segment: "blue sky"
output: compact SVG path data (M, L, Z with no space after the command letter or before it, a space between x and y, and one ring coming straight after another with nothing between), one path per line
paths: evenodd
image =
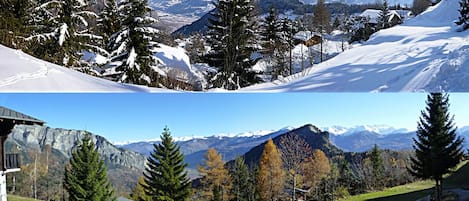
M387 93L383 94L355 93L292 93L270 94L195 94L191 93L167 94L127 94L0 94L0 105L4 106L46 121L48 126L59 128L78 129L86 130L105 137L113 142L120 142L151 139L158 138L166 124L174 136L199 136L223 133L234 133L271 129L278 129L288 126L296 127L309 123L322 127L337 125L344 126L385 124L399 128L404 128L415 130L420 111L425 107L426 94L420 93ZM459 127L469 125L469 94L450 94L451 111L455 116L456 123Z

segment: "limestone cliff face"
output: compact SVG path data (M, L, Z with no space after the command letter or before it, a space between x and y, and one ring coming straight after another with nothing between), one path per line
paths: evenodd
M50 147L59 151L68 158L70 158L72 151L87 132L82 130L77 130L56 128L52 128L45 126L39 126L19 125L14 128L9 136L8 141L12 141L21 147L43 150L46 145L50 145ZM143 170L146 158L142 154L127 150L119 149L108 141L103 137L97 135L91 134L91 138L96 145L98 151L105 161L109 169L110 168L121 166L137 170Z

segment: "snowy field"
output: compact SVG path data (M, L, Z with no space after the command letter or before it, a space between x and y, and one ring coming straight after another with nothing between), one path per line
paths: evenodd
M457 32L453 21L457 19L459 6L458 2L453 0L444 0L424 13L398 26L378 32L371 37L369 41L362 45L348 50L327 61L314 66L302 72L280 80L248 87L241 89L241 91L285 92L318 91L342 91L355 92L430 91L469 91L469 31Z
M0 91L5 92L166 92L166 90L118 83L95 77L44 61L35 58L26 54L21 51L8 48L4 46L0 45Z

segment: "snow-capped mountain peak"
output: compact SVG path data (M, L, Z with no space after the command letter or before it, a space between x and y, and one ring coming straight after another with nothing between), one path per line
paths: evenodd
M386 135L390 134L397 133L409 132L409 130L405 128L395 128L391 126L387 125L356 125L358 126L348 127L338 126L324 127L323 130L335 135L350 135L356 133L365 131L370 132L376 133L382 135Z
M233 134L234 133L221 133L208 136L202 136L198 135L190 136L172 137L175 142L183 142L192 140L203 139L216 138L220 139L227 138L256 138L264 136L275 133L284 133L292 130L296 128L290 126L286 127L285 127L278 130L265 130L251 131ZM161 140L159 137L158 138L143 140L135 140L123 142L113 142L113 144L121 146L124 145L141 142L160 142Z

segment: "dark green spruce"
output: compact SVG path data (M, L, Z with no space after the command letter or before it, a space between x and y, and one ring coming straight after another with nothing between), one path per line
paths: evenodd
M462 30L466 30L469 29L469 0L460 0L459 5L460 3L460 7L459 11L460 15L457 21L456 22L457 25L461 25L462 26Z
M449 113L449 100L448 95L443 95L440 93L431 93L427 98L426 104L427 104L426 110L421 112L421 116L418 123L417 132L417 138L414 138L415 157L411 158L412 164L409 170L411 174L419 178L428 179L433 179L436 183L436 200L441 200L441 197L443 188L442 183L443 175L451 172L451 168L455 167L461 160L463 156L463 152L462 147L463 139L455 134L457 129L454 125L453 121L454 117L451 117Z
M65 168L64 184L65 188L69 195L69 201L105 201L114 200L112 187L107 178L107 171L103 161L100 157L96 149L95 144L91 141L89 133L82 140L81 144L78 147L72 154L69 165Z
M232 183L231 194L233 195L233 199L231 200L238 201L253 201L254 199L253 195L255 194L255 186L253 182L253 177L247 166L243 157L238 156L235 160L234 165L230 172L231 176Z
M247 0L221 0L215 2L216 10L211 13L208 26L209 30L208 32L209 38L208 42L213 50L208 55L209 64L217 68L218 72L209 80L212 88L222 88L230 90L234 90L243 87L259 82L255 72L251 68L257 61L250 57L255 52L256 34L256 24L253 18L254 7L251 1Z
M383 158L381 155L381 151L376 144L375 144L370 153L370 161L372 166L373 184L374 188L378 189L382 189L384 186L383 179L384 167Z
M144 173L145 181L144 187L147 195L150 196L153 201L184 201L189 200L191 184L185 170L187 165L184 161L184 156L180 151L179 146L174 143L168 128L166 126L161 136L161 144L155 144L153 151L147 160L147 166Z

